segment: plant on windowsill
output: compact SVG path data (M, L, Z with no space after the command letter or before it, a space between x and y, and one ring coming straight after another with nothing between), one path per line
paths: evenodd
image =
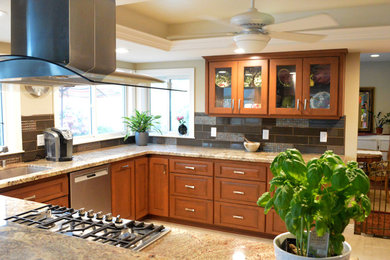
M149 133L147 132L151 129L155 130L161 134L161 130L156 126L160 123L157 120L161 118L160 114L155 116L148 114L150 113L146 111L142 112L135 110L135 115L128 117L123 117L124 121L123 122L126 126L126 135L124 138L125 142L128 139L132 132L135 132L135 140L137 145L142 146L146 146L148 141Z
M266 215L272 207L285 223L289 232L278 235L274 240L274 244L276 259L304 259L308 256L313 257L321 257L322 252L324 259L334 259L333 256L338 256L337 259L349 259L351 248L344 240L343 231L352 219L361 222L370 214L371 204L367 195L370 185L367 175L359 168L357 162L349 162L345 164L340 157L331 151L327 151L319 158L315 158L305 163L300 152L295 149L290 149L278 154L271 164L271 170L274 177L270 182L270 191L263 194L258 200L258 205L264 208ZM312 246L310 238L317 236L329 242L321 243L323 250L317 250ZM329 240L325 239L329 236Z
M188 130L186 125L184 124L186 123L184 119L184 116L178 116L177 119L179 123L178 131L180 135L185 135L187 134L187 130Z
M383 132L383 126L390 123L390 112L382 116L382 112L377 112L379 113L374 116L375 118L376 130L376 134L382 134Z

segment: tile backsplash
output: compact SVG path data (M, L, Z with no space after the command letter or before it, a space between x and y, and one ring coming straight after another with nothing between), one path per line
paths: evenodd
M261 142L260 150L270 152L279 152L289 148L297 148L303 153L321 153L327 150L332 150L338 154L344 154L344 139L345 119L335 120L299 119L249 118L241 118L211 117L204 113L195 113L195 139L152 137L148 140L152 143L167 144L190 145L208 147L239 149L244 149L243 145L244 137L252 141L256 141ZM320 131L326 131L328 135L327 143L320 143ZM262 129L269 129L269 140L262 140ZM211 137L210 133L211 127L217 127L217 137Z

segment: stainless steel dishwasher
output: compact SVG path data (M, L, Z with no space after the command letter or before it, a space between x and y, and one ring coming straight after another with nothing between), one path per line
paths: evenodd
M76 172L70 173L70 199L71 207L76 209L83 208L87 210L93 209L96 212L103 211L103 213L107 213L111 212L111 176L109 167L110 166L106 165Z

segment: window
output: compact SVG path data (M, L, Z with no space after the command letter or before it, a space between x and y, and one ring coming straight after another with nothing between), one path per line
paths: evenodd
M22 142L21 119L21 107L20 86L18 85L5 84L1 85L0 83L0 146L7 146L10 153L18 153L22 152Z
M112 138L120 137L124 136L124 131L123 116L127 115L127 88L123 86L101 85L95 86L82 85L73 87L61 87L56 90L55 98L55 105L56 127L70 129L73 134L75 143L81 143Z
M191 69L166 69L141 71L141 73L147 74L156 77L165 81L167 83L152 83L151 86L162 88L185 90L187 92L182 92L159 90L151 89L148 93L148 108L152 115L161 115L160 124L160 128L164 136L182 137L194 138L194 69L190 68ZM178 133L179 122L178 122L177 117L181 117L183 115L185 123L188 129L187 135L181 136ZM157 133L151 133L151 135L161 135Z

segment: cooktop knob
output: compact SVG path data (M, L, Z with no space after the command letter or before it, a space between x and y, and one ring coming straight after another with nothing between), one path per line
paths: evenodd
M102 211L100 211L96 213L96 219L101 220L103 219L103 215Z
M94 212L92 209L87 212L87 217L89 218L93 218L94 216Z
M78 211L79 215L81 216L85 215L85 208L80 208Z
M123 220L122 220L120 215L117 215L115 222L116 224L120 224L123 223Z
M109 213L105 215L105 221L110 222L111 222L113 218L112 219L112 215L113 214Z

